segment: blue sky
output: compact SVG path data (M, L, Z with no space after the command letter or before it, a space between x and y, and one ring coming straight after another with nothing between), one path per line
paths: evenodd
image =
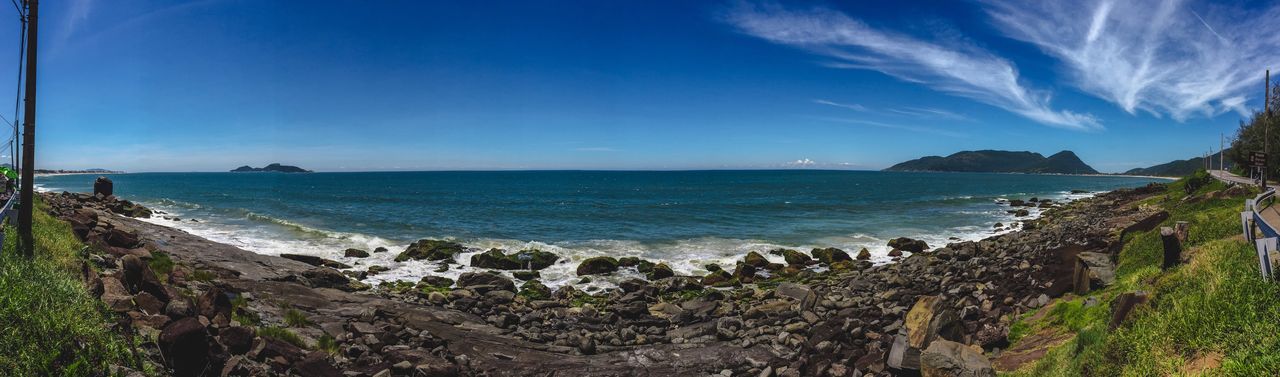
M977 149L1031 150L1047 155L1067 148L1101 171L1114 172L1202 154L1236 129L1243 114L1261 106L1263 69L1276 66L1280 55L1280 6L1266 2L1214 3L1187 1L1046 1L795 2L582 1L528 4L406 1L205 1L72 0L44 2L40 47L38 166L45 168L105 168L135 171L220 171L247 164L288 163L318 170L816 168L879 169L906 159ZM17 51L17 21L0 24L0 51ZM0 88L13 87L14 60L0 61Z

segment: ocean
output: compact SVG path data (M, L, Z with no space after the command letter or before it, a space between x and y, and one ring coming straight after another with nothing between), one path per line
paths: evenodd
M999 200L1032 198L1073 199L1118 188L1136 187L1162 179L1131 177L965 173L781 170L777 171L533 171L309 173L156 173L110 174L116 195L168 213L178 221L157 217L147 220L263 254L311 254L342 261L362 269L374 264L393 268L369 280L416 280L425 275L455 276L469 270L469 252L446 272L436 273L437 265L425 261L393 262L392 258L414 240L424 238L451 239L480 251L495 247L513 251L535 247L561 255L562 261L542 272L543 282L552 287L574 282L577 262L592 256L635 256L669 263L678 274L703 274L708 263L730 266L748 252L784 247L805 251L817 247L838 247L854 255L865 246L878 264L889 262L887 240L905 236L924 240L933 248L957 240L977 240L997 234L995 223L1011 224L1017 220ZM45 191L91 192L95 174L38 177L36 183ZM384 246L392 251L361 259L343 257L343 250L353 247L368 250ZM587 285L606 286L638 274L623 272Z

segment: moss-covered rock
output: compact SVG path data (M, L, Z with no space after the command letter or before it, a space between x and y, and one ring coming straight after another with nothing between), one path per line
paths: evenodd
M795 250L789 249L782 249L780 253L784 258L787 264L792 265L806 265L812 263L813 259L809 257L809 256Z
M702 284L706 286L719 287L725 287L739 285L739 281L726 271L720 270L719 271L715 271L708 274L702 278Z
M395 262L403 262L409 260L442 260L451 259L456 255L463 252L464 248L461 244L454 242L439 240L423 239L413 243L404 251L395 258Z
M674 271L665 263L660 263L653 266L653 267L645 276L650 280L656 280L674 276Z
M811 251L813 257L820 262L829 265L836 262L845 261L851 261L852 259L847 253L840 249L836 248L822 248L820 249L816 248Z
M522 270L520 271L514 271L513 275L516 279L525 280L531 280L535 279L540 278L540 273L537 271L532 271Z
M770 263L764 256L757 252L752 251L745 256L743 260L744 263L753 267L762 268L766 267Z
M546 300L551 298L551 290L539 281L537 280L529 280L521 285L518 295L530 300Z
M619 267L619 262L616 258L601 256L603 257L595 257L586 259L577 267L576 272L578 276L589 275L594 275L611 273L617 271Z

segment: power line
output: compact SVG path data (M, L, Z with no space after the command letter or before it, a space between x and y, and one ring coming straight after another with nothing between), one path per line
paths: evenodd
M25 61L27 24L28 20L26 12L19 7L18 11L21 17L20 52L18 61L17 80L17 89L15 90L14 113L12 126L13 130L11 139L13 153L11 153L12 166L17 168L19 164L19 154L16 145L19 133L17 126L19 117L23 85L23 70ZM14 4L17 8L16 0L11 0Z

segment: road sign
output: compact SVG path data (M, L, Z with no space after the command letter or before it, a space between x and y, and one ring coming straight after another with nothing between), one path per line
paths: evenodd
M1262 152L1252 152L1250 156L1250 161L1251 165L1261 167L1266 167L1267 154Z

